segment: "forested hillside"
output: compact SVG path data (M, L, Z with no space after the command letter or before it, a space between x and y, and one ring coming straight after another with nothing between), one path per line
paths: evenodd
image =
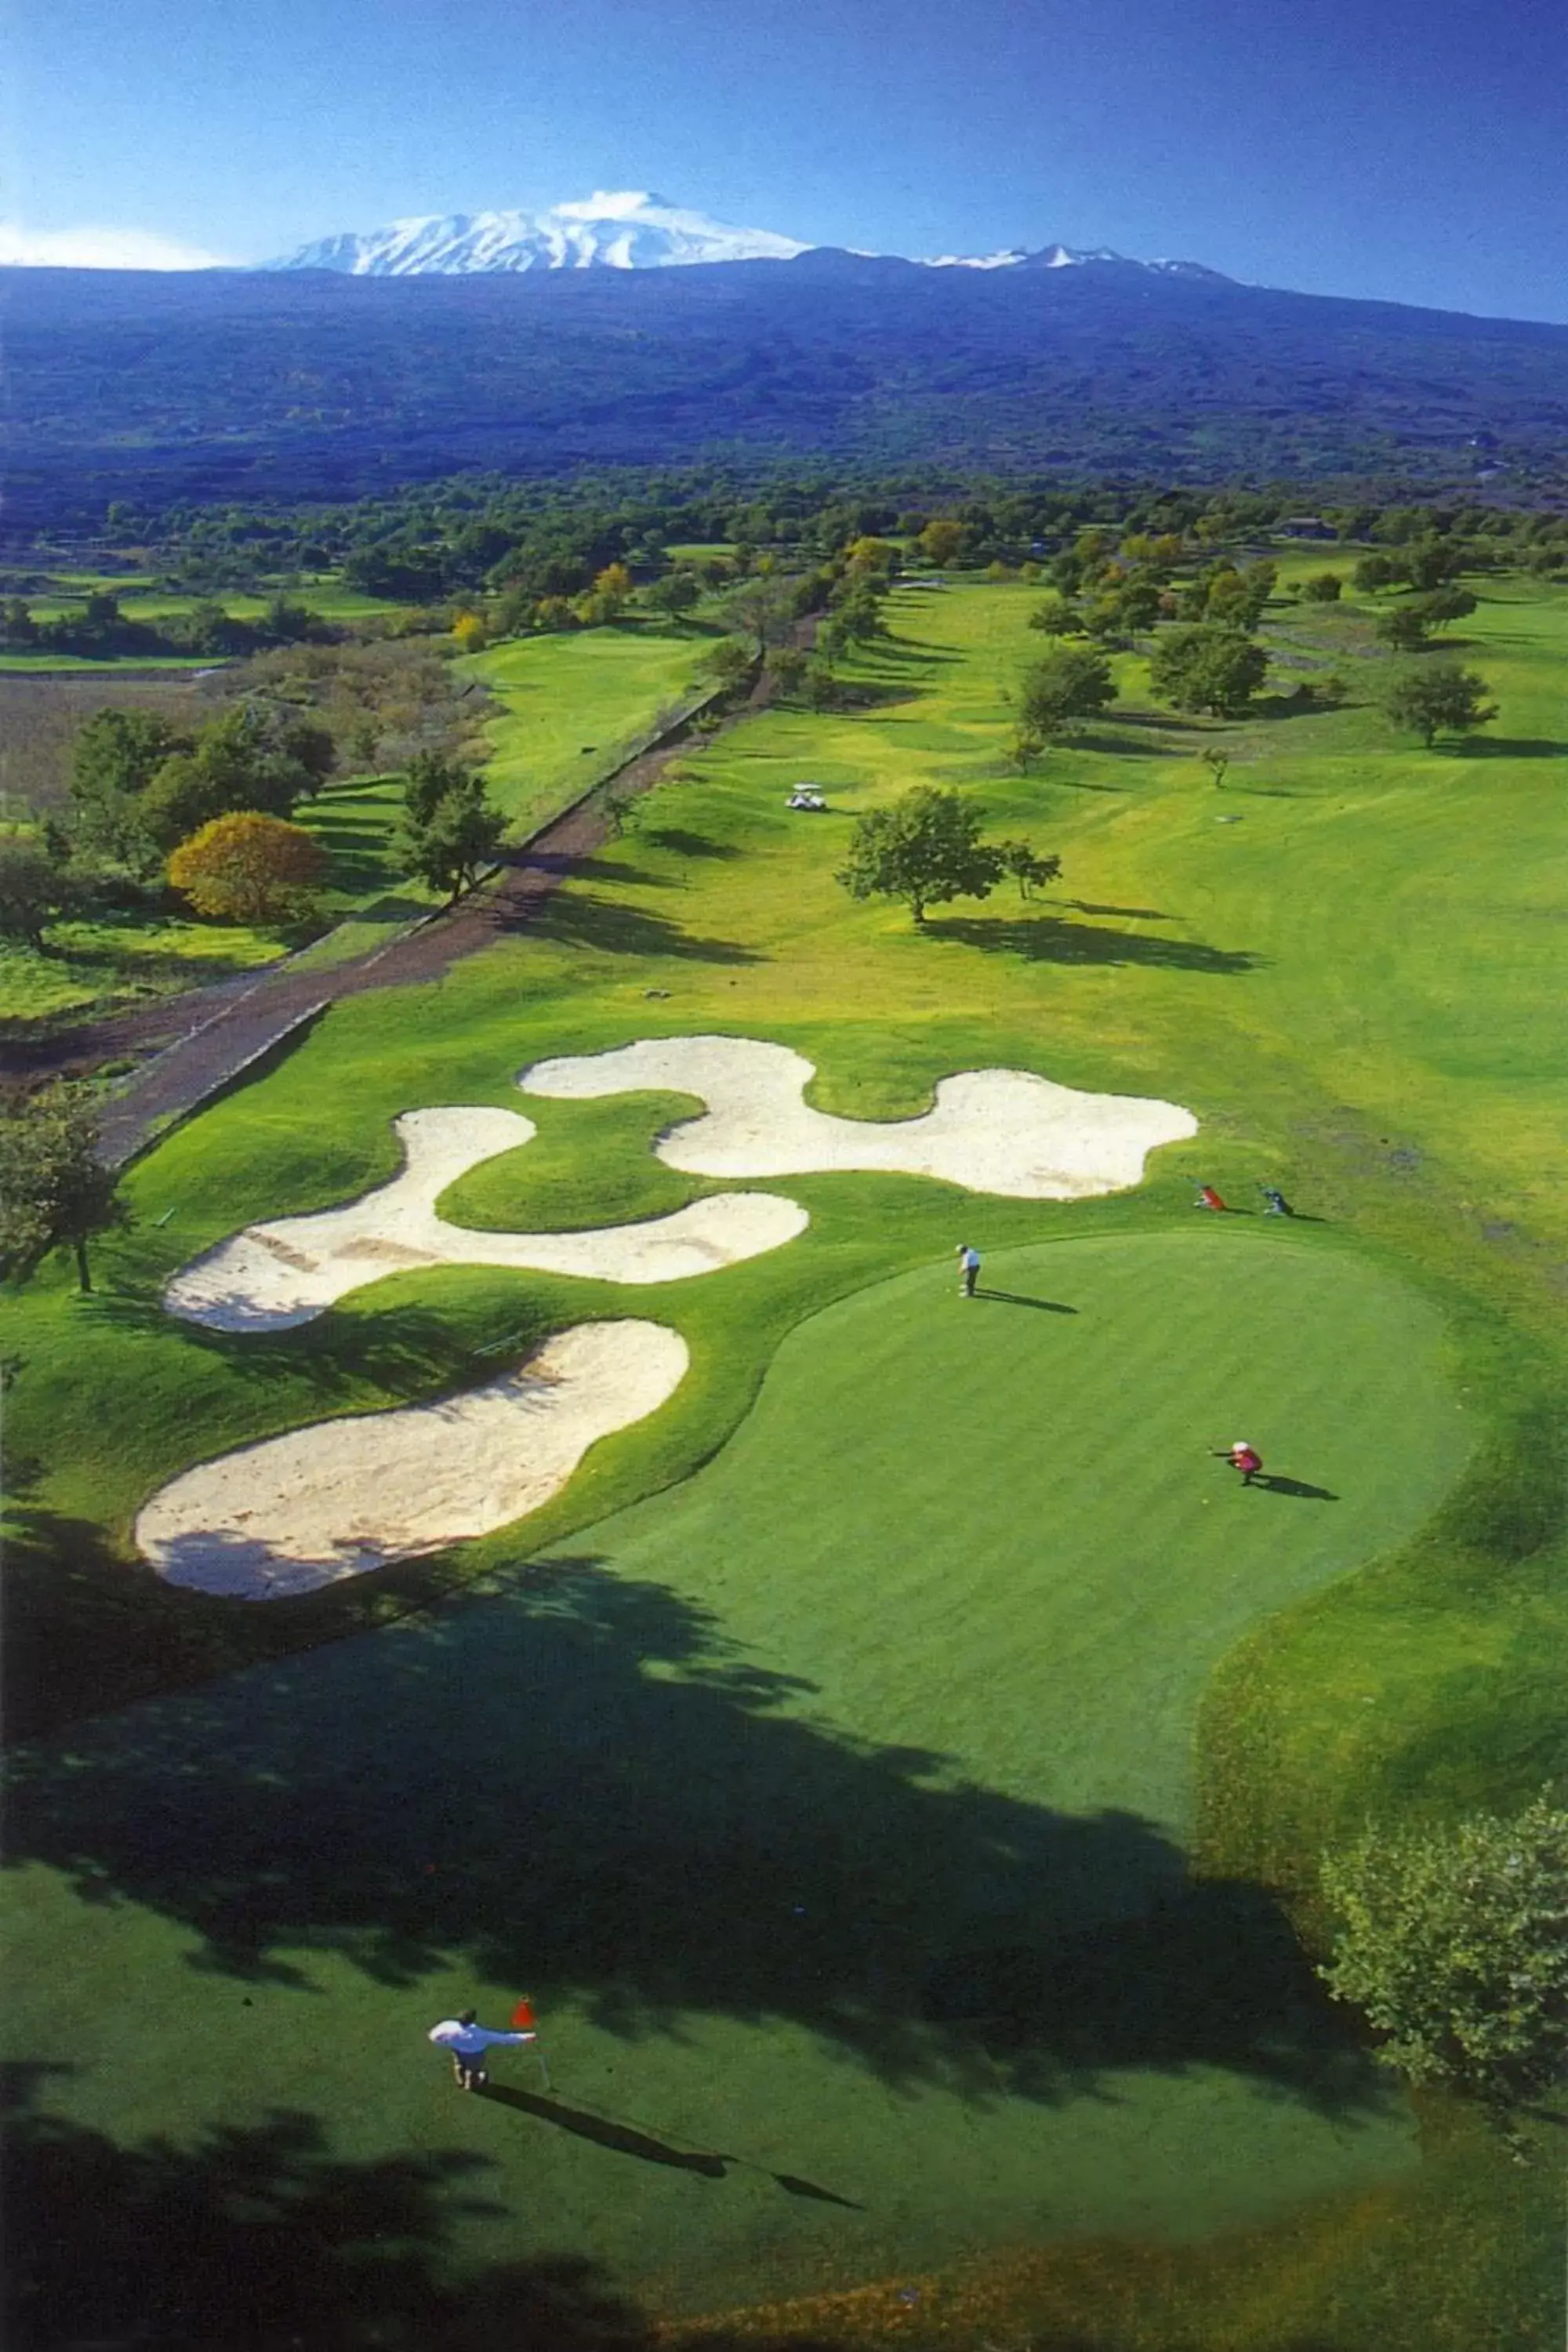
M669 464L725 451L751 463L818 454L855 467L934 464L1012 474L1054 469L1189 481L1385 472L1449 483L1502 473L1537 487L1552 478L1568 427L1568 330L1150 274L1122 263L1060 271L952 272L818 251L790 263L747 262L656 272L563 272L542 278L349 279L323 274L1 272L7 303L11 445L7 499L12 530L81 527L114 499L331 499L471 467L552 475L586 465Z

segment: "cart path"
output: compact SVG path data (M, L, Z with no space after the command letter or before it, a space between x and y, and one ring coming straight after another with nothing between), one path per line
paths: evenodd
M0 1053L0 1070L10 1076L84 1076L108 1059L142 1051L152 1056L104 1105L100 1124L101 1155L110 1165L124 1165L164 1130L300 1031L331 1003L368 990L426 982L441 978L453 965L526 927L547 898L611 833L605 797L646 792L673 761L690 753L685 738L632 759L508 856L496 876L452 907L353 962L302 971L279 967L142 1007ZM747 699L723 720L721 732L770 700L770 680L760 676Z

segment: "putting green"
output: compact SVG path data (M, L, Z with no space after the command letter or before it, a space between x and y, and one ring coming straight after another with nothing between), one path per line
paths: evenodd
M944 1752L963 1779L1075 1813L1118 1806L1180 1839L1188 1823L1188 1758L1195 1705L1208 1669L1248 1624L1405 1537L1447 1487L1465 1451L1464 1415L1437 1377L1438 1318L1418 1294L1346 1253L1235 1223L1010 1251L986 1263L972 1306L947 1265L862 1291L799 1328L780 1350L756 1410L705 1475L594 1531L616 1572L663 1583L713 1610L749 1653L812 1681L815 1710L864 1738ZM1207 1452L1243 1436L1261 1449L1272 1486L1248 1490Z
M468 2156L438 2196L450 2255L460 2270L561 2249L590 2255L654 2303L707 2308L921 2268L983 2246L1091 2232L1194 2239L1392 2176L1415 2160L1409 2118L1331 2013L1269 1906L1254 1892L1184 1883L1193 1713L1208 1670L1247 1625L1405 1538L1439 1500L1467 1452L1436 1310L1381 1270L1310 1233L1236 1223L1001 1253L965 1304L949 1263L864 1291L800 1327L783 1347L752 1416L705 1472L459 1607L127 1713L24 1759L11 1806L5 2052L40 2066L38 2104L68 2131L193 2146L212 2125L243 2136L281 2109L318 2115L332 2154L362 2166L417 2148ZM531 2062L502 2053L494 2100L456 2098L423 2029L470 1997L498 2023L526 1987L546 2020L556 2104L542 2106ZM1204 1444L1250 1437L1287 1485L1246 1492Z

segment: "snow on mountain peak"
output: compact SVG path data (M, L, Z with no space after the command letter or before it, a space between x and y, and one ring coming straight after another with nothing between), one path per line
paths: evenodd
M402 218L365 234L344 233L320 240L263 268L281 269L321 269L358 276L505 273L535 270L616 268L632 270L751 259L791 259L812 249L797 240L764 230L728 226L648 190L595 190L592 194L534 213L514 210ZM1213 280L1220 275L1198 264L1170 260L1134 262L1106 247L1076 248L1058 243L1033 251L1015 247L978 256L942 254L920 263L924 268L965 270L1059 269L1101 265Z
M365 234L345 233L318 241L267 267L278 268L317 268L360 276L519 272L538 268L645 268L753 258L789 259L806 248L798 241L765 231L729 226L694 210L674 206L650 191L595 191L591 196L531 214L519 210L406 218Z

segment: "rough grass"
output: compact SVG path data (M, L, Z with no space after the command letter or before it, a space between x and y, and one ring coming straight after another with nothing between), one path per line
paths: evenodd
M1342 711L1305 717L1268 703L1238 727L1173 723L1148 711L1137 658L1121 659L1129 703L1022 780L998 756L1034 591L968 587L895 603L898 639L865 663L863 708L823 719L779 709L695 756L533 930L419 992L342 1006L281 1066L175 1136L134 1173L142 1230L102 1251L103 1293L79 1303L52 1271L16 1305L11 1437L28 1524L13 1557L13 1664L54 1717L369 1623L480 1567L500 1567L678 1480L716 1452L801 1318L885 1275L946 1268L960 1230L986 1247L1190 1228L1195 1176L1249 1209L1272 1180L1328 1225L1266 1239L1414 1291L1445 1319L1472 1462L1443 1509L1380 1562L1275 1609L1208 1684L1194 1781L1203 1858L1212 1874L1306 1886L1317 1844L1374 1802L1443 1810L1522 1795L1563 1770L1559 1313L1568 1208L1548 1181L1564 1143L1556 1013L1564 946L1537 878L1563 850L1554 681L1568 610L1563 592L1488 582L1464 646L1503 705L1486 748L1431 752L1391 737L1366 694ZM671 1412L599 1448L566 1496L525 1533L284 1611L247 1613L161 1591L123 1559L129 1517L151 1487L192 1459L310 1418L461 1386L549 1327L626 1306L612 1288L458 1271L379 1285L310 1330L245 1344L170 1328L154 1305L163 1274L248 1217L326 1204L391 1171L393 1113L417 1102L502 1101L526 1059L702 1026L776 1037L816 1059L821 1106L862 1116L908 1115L944 1071L993 1061L1188 1102L1205 1123L1197 1142L1160 1155L1141 1193L1079 1207L978 1202L911 1181L824 1177L785 1186L813 1208L812 1232L774 1258L638 1300L691 1338L694 1372ZM1340 2348L1535 2345L1556 2287L1550 2171L1521 2175L1447 2110L1432 2109L1420 2168L1326 2206L1189 2251L1123 2238L1111 2254L1043 2249L924 2289L934 2341L1032 2322L1100 2347L1331 2342ZM738 1550L717 1570L699 1625L671 1587L552 1569L534 1591L545 1617L502 1671L460 1674L453 1734L531 1759L541 1692L564 1683L581 1704L545 1717L548 1748L603 1795L579 1818L604 1836L629 1802L668 1804L679 1769L614 1779L626 1733L652 1705L672 1757L708 1735L718 1710L795 1725L815 1702L767 1612L782 1605ZM922 779L973 786L999 822L1064 856L1052 898L939 909L924 940L900 912L851 907L831 880L852 814ZM672 1114L650 1102L527 1105L542 1142L466 1181L468 1214L545 1213L580 1223L665 1192L668 1171L635 1184L620 1161ZM369 1946L419 2017L473 1981L450 1955L516 1888L463 1859L485 1776L432 1760L426 1801L447 1890L437 1918L405 1909L405 1875L372 1872ZM712 2016L684 2040L656 2023L610 2083L584 2066L584 2100L711 2150L705 2088L764 2032ZM269 1983L256 2028L294 2047L308 2110L314 2016L331 2016L381 2085L391 2012L349 2001L360 1980L341 1952L310 1959L330 2007ZM837 1795L812 1816L846 1839L889 1821L886 1780L856 1780L846 1758L920 1780L926 1768L846 1700L815 1726ZM639 1882L635 1853L604 1903L579 1885L574 1929L632 1956L595 2011L595 2032L679 1986L637 1958L634 1923L668 1892ZM136 1981L159 2001L195 1894L227 1902L243 1948L251 1880L194 1880L174 1840L155 1905L100 1931L145 1938ZM100 2000L75 1898L44 1877L25 1913L38 1950L72 1954L72 2019ZM716 2144L851 2197L825 2158L865 2120L829 2104L810 2148L741 2140L738 2115ZM320 1778L321 1874L342 1874L373 1790L332 1763ZM287 1715L295 1674L327 1672L328 1654L195 1701L205 1758L228 1754L238 1686ZM1350 669L1365 611L1279 612L1298 656ZM471 2126L528 2205L542 2121L481 2108ZM1159 2077L1173 2149L1225 2152L1189 2071ZM868 2254L835 2276L839 2209L796 2196L788 2219L833 2285L865 2278ZM1298 1378L1293 1335L1220 1360L1255 1380L1249 1422ZM390 1687L411 1693L466 1616L384 1640ZM903 1885L863 1873L836 1906L870 1957ZM411 2075L377 2111L411 2145L455 2133ZM160 2128L174 2094L152 2048L113 2136ZM974 2089L944 2126L962 2200L992 2092ZM834 2327L909 2331L889 2284L832 2307ZM617 2204L627 2156L572 2141L582 2195ZM765 1806L738 1818L722 1868L769 1873ZM202 1995L202 2034L242 2081L238 2017ZM885 2101L889 2134L910 2128L910 2095L852 2068L853 2105ZM792 820L782 802L796 773L827 784L829 816ZM530 1802L507 1816L522 1879L545 1828ZM795 1937L793 1906L739 1919L753 1948ZM89 2068L50 2101L119 2099ZM1236 753L1223 793L1196 758L1209 741ZM1323 1410L1353 1362L1321 1349ZM770 2063L807 2065L812 2044L780 2033ZM665 2160L659 2193L710 2195ZM798 1750L782 1737L772 1786L787 1791ZM778 2231L759 2179L758 2243ZM119 2024L118 1986L88 2038ZM1282 1497L1303 1519L1343 1507Z

